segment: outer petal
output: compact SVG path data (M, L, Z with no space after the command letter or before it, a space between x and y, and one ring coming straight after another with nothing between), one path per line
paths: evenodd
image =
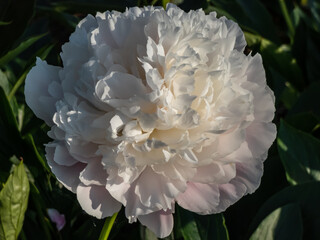
M92 160L88 162L88 164L80 174L80 179L83 184L88 185L93 185L91 184L98 185L104 185L105 187L107 177L107 173L105 169L103 167L100 160Z
M58 164L54 161L55 147L54 147L47 145L45 151L46 149L46 158L51 169L54 174L59 181L69 190L73 192L76 192L76 188L80 183L79 176L81 171L85 168L85 164L79 162L71 166L63 166ZM72 158L70 155L68 157Z
M220 196L220 200L218 205L212 213L219 213L225 211L228 207L236 202L242 197L246 194L247 189L245 185L235 180L231 180L231 182L226 184L220 185L219 188Z
M172 231L174 222L173 219L172 212L170 211L166 211L161 210L161 211L154 212L146 215L139 216L138 218L141 223L142 224L146 226L150 229L155 233L157 237L162 238L167 237Z
M254 157L260 157L267 152L276 137L276 126L272 123L257 123L253 122L246 130L246 138L248 145L248 146L252 153Z
M182 207L193 212L200 214L209 214L215 212L220 200L219 199L220 194L219 193L219 189L217 184L207 184L188 182L188 186L186 191L178 195L176 198L177 203Z
M105 217L112 216L116 212L118 212L121 208L121 203L115 200L103 186L98 186L94 185L88 186L81 184L77 187L77 198L81 206L87 213L100 219Z
M59 67L49 65L44 61L37 57L36 65L37 66L33 67L27 76L25 86L25 95L26 101L29 107L30 107L37 117L42 119L50 126L54 125L52 119L55 112L56 111L55 104L62 96L62 92L59 78L58 73L61 68Z

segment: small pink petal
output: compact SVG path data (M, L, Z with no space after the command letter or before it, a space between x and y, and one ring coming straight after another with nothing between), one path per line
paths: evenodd
M47 212L49 217L51 221L55 223L58 230L59 231L61 231L65 225L66 222L64 214L60 214L56 209L50 208L46 210L48 211Z

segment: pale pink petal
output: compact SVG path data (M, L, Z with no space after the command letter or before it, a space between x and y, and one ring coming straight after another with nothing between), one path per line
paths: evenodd
M40 118L46 122L50 126L54 125L52 120L53 116L56 111L55 104L62 96L62 90L60 84L60 80L58 74L61 68L59 67L49 65L44 61L39 58L37 58L36 64L29 73L26 78L25 85L25 98L28 105L32 110L38 118ZM50 85L50 91L48 90Z
M61 231L65 225L66 223L65 216L64 214L60 214L56 209L50 208L46 210L48 211L47 212L49 217L51 221L55 223L58 231Z
M234 179L230 181L230 183L219 185L219 189L220 197L218 205L215 208L211 213L219 213L225 211L228 207L236 202L241 198L247 193L247 188L243 183L239 182L235 179Z
M178 195L176 198L177 203L182 207L193 212L200 214L210 214L216 211L220 200L219 188L217 184L207 184L188 182L188 186L186 191Z
M225 156L233 152L240 147L240 146L245 139L245 131L241 129L237 129L229 133L222 134L219 138L219 143L217 151L220 156Z
M163 209L171 209L173 200L178 194L186 189L186 186L184 182L179 180L174 180L167 178L162 175L155 173L151 168L147 167L140 175L136 182L135 192L139 197L142 203L146 206L159 206Z
M265 154L272 144L276 137L276 128L275 124L271 123L257 123L253 122L246 130L246 138L248 145L248 146L252 153L254 157L258 157L258 158L264 154Z
M138 218L141 223L141 224L146 226L152 231L156 234L157 237L162 238L167 237L172 232L173 226L174 221L173 220L172 212L170 211L165 211L161 210L161 211L154 212L146 215L142 215L138 217Z
M81 206L87 213L100 219L111 216L117 212L121 209L122 204L114 199L105 188L104 186L90 185L92 186L86 186L80 183L76 190L78 200Z
M218 162L207 165L206 165L196 168L196 172L195 176L191 179L192 182L207 183L213 183L220 184L227 183L236 176L236 168L235 164L229 163L231 164L225 164Z
M61 144L57 144L55 148L54 157L53 159L57 164L65 166L71 166L79 162L71 156L67 148Z
M90 160L87 165L80 174L80 178L79 176L81 182L86 185L96 185L105 186L107 178L107 172L103 167L101 163L101 160Z
M60 182L69 190L73 192L76 192L77 187L80 183L80 181L79 176L81 171L85 168L86 164L80 163L79 162L71 166L64 166L57 164L54 160L54 155L55 149L54 147L46 146L45 151L46 149L46 158L51 169L53 173Z
M253 157L251 151L248 147L248 143L244 142L239 149L230 155L225 158L225 161L229 161L229 159L233 159L236 163L236 177L233 179L245 185L247 189L246 192L251 193L257 189L260 184L261 177L263 173L263 161L266 159L267 155L265 154L257 158Z

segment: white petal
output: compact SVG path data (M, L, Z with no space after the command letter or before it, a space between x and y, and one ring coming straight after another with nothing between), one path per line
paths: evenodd
M99 98L103 101L107 101L114 98L125 99L132 97L135 95L140 95L146 93L146 89L141 80L129 74L117 72L113 72L105 78L101 80L97 83L96 89L96 93Z
M218 206L210 213L219 213L225 211L228 207L236 202L241 198L247 193L247 189L245 185L235 180L231 180L231 182L226 184L219 185L220 199Z
M186 191L178 195L176 198L177 203L182 207L193 212L200 214L209 214L215 211L219 203L219 199L220 195L219 192L218 185L214 184L206 184L189 182L187 185L188 186Z
M142 215L138 217L138 218L141 223L141 224L146 226L152 231L156 234L157 237L162 238L167 237L172 232L174 223L173 218L171 211L166 211L166 212L162 210L163 211L159 211L151 213L147 215Z
M151 168L147 167L141 174L137 180L135 192L140 198L141 202L146 206L161 206L162 209L171 209L174 198L181 192L185 190L185 183L178 180L171 180L166 178L162 175L155 173Z
M93 161L89 161L87 165L84 169L80 174L80 179L83 184L88 185L98 185L105 186L107 177L107 173L105 169L103 167L100 160L91 160Z
M236 176L236 165L234 164L223 164L216 162L218 163L213 163L209 165L205 165L200 167L196 167L196 172L195 176L190 180L194 182L207 183L213 183L220 184L227 183Z
M272 123L257 123L253 122L246 130L246 138L248 145L249 149L251 150L254 157L260 157L264 154L265 154L272 144L276 137L276 126Z
M48 146L47 145L45 149L46 151L46 158L51 169L54 174L59 181L69 190L73 192L75 192L77 187L80 183L79 177L80 173L85 167L86 165L82 163L77 163L71 166L63 166L58 164L53 160L54 158L54 154L55 148Z
M87 213L100 219L111 216L117 212L121 209L121 204L113 198L103 186L98 186L94 185L88 186L81 184L77 187L77 198L81 206Z
M67 148L61 144L57 144L55 150L54 157L53 159L57 164L65 166L71 166L77 163L78 161L70 156L70 154Z
M33 111L37 117L42 119L50 126L54 125L52 119L55 112L56 111L55 104L62 96L62 91L60 85L60 81L58 73L61 68L49 65L44 61L37 57L36 65L31 70L27 76L25 86L25 95L26 101L28 105Z

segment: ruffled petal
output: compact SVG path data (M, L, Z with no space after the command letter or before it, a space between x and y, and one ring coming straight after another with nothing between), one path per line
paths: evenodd
M276 128L275 124L271 123L257 123L253 122L246 130L246 141L247 139L248 146L252 153L254 157L259 157L265 154L270 147L274 141L276 137Z
M138 217L138 218L142 225L146 226L152 231L156 234L157 237L162 238L167 237L172 232L173 226L174 221L173 220L172 212L168 210L169 211L165 211L161 210L161 211L154 212L146 215L142 215Z
M103 186L98 186L94 185L86 186L83 184L79 184L76 191L78 200L81 206L87 213L100 219L111 216L117 212L121 209L121 203L115 200L108 192Z
M79 174L85 167L87 165L79 162L71 166L63 166L58 164L54 161L55 147L52 147L48 145L45 150L46 150L46 158L51 169L54 174L59 181L69 190L73 192L76 192L77 187L80 183Z
M210 214L216 211L219 204L220 198L219 188L217 184L206 184L191 182L189 182L186 191L178 195L176 198L177 203L182 207L193 212L200 214Z
M94 185L105 186L107 178L107 172L103 167L100 160L90 160L87 165L80 174L80 180L83 184L88 185Z
M33 67L27 76L25 83L25 98L28 105L30 107L37 117L45 121L50 127L54 124L52 120L53 116L56 111L55 104L62 96L62 90L60 84L60 80L58 74L61 68L59 67L49 65L44 61L39 58L37 58L35 67Z

